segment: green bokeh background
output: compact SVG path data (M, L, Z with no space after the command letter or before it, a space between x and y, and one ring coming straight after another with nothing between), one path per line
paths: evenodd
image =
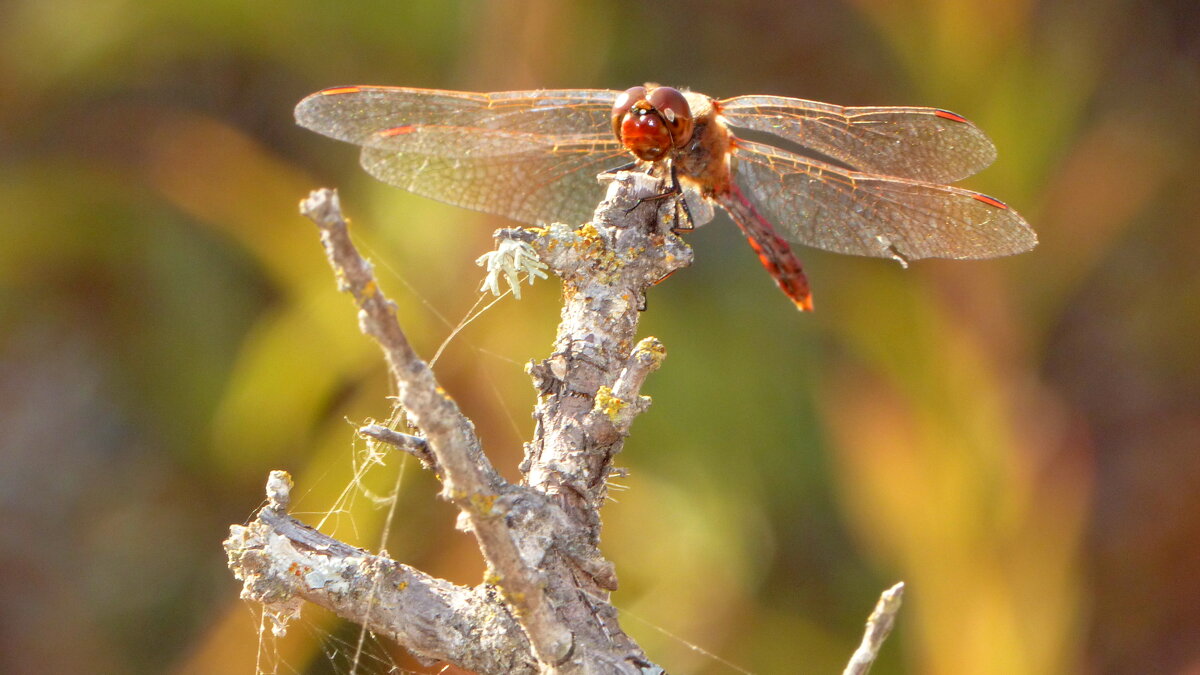
M334 671L336 638L355 634L314 610L285 639L259 638L259 620L225 567L220 541L257 508L268 470L286 468L296 477L297 512L345 540L378 548L384 511L371 503L404 473L399 510L387 547L393 556L460 583L477 583L483 564L429 477L393 456L340 501L362 449L352 425L389 414L379 354L357 331L351 301L337 293L311 225L296 215L297 200L317 185L335 186L419 350L430 356L478 298L476 258L506 221L431 202L374 182L357 168L355 150L293 126L290 108L314 89L353 82L486 91L546 87L625 88L649 79L722 97L768 92L854 105L930 105L958 111L987 129L1001 151L996 165L964 184L1004 199L1035 225L1043 243L1032 253L1001 261L894 264L801 250L816 292L817 312L800 316L777 290L724 216L690 236L697 263L653 290L642 330L664 340L670 357L646 385L655 405L639 420L619 462L632 472L605 511L605 551L619 568L623 622L655 660L680 674L737 672L687 646L689 642L755 673L840 673L879 591L900 578L909 583L904 611L875 673L1197 673L1200 669L1200 198L1200 7L1192 0L684 2L241 1L13 0L0 6L0 574L0 670L15 673L242 673ZM552 281L502 302L468 327L438 362L438 377L476 422L494 461L513 478L535 394L521 365L550 351L559 289ZM384 658L425 673L415 664L397 650Z

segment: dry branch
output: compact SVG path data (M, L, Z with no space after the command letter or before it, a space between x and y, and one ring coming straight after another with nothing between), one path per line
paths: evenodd
M231 566L244 583L242 598L258 601L275 621L277 634L283 634L287 621L299 612L300 600L311 602L406 646L416 657L430 664L443 659L480 673L534 673L528 640L510 613L495 611L495 595L489 587L466 588L435 578L416 569L348 545L323 534L286 514L292 479L283 471L272 471L267 488L268 503L247 526L233 526L225 545Z
M691 261L691 250L670 231L672 200L640 201L661 192L660 182L640 172L611 175L609 193L589 225L500 230L496 237L528 243L563 283L563 309L552 355L527 367L539 394L534 438L525 445L521 484L510 484L490 465L471 424L411 347L397 321L395 305L383 295L369 264L353 246L334 191L315 191L301 208L317 225L341 289L351 293L358 307L360 328L380 345L395 382L398 403L421 434L414 436L371 423L358 432L414 455L443 482L441 495L460 509L459 527L474 534L489 569L482 583L472 588L451 584L396 561L342 544L287 515L292 479L278 470L268 479L267 504L247 526L234 525L225 544L231 569L244 583L242 597L262 602L281 632L306 600L397 641L425 662L443 660L480 673L662 673L619 625L608 595L618 585L613 565L600 554L600 509L606 498L607 480L632 422L650 404L639 388L665 357L665 347L654 337L634 342L647 288ZM899 585L885 594L846 673L866 673L891 625L900 597Z
M563 282L564 308L553 355L528 367L539 393L535 438L527 445L521 486L508 483L491 466L470 423L413 350L396 320L396 306L382 294L369 264L354 247L334 192L317 190L301 207L316 224L341 288L355 297L361 329L381 346L396 384L397 400L422 435L411 436L371 424L359 432L414 454L443 481L442 496L459 506L461 527L473 533L489 568L484 583L470 589L443 582L405 565L333 541L285 514L289 481L278 471L269 482L269 503L248 526L234 526L226 543L231 568L244 582L243 596L262 601L283 618L297 609L297 597L319 604L392 638L423 659L443 659L478 672L661 673L619 626L607 593L617 587L613 566L599 553L599 509L604 501L608 476L633 418L649 404L639 387L666 354L656 339L633 342L646 288L691 261L691 252L665 225L658 211L665 199L641 204L640 198L660 193L660 182L643 174L617 174L593 222L577 229L560 226L497 233L530 244Z
M894 625L896 616L900 608L905 586L903 582L899 582L882 593L877 605L868 619L861 644L852 656L847 666L842 675L867 675L876 658L883 643L890 633Z

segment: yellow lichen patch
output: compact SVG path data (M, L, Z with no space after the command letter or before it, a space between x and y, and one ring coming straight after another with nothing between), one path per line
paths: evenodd
M398 591L402 591L406 589L409 585L407 581L402 581L396 584L396 588Z
M582 249L591 262L593 269L604 270L610 270L618 267L619 259L615 252L608 248L602 235L590 222L579 228L576 232L578 239L575 245L576 249Z
M667 352L664 344L655 337L649 336L639 341L636 347L634 356L638 358L646 357L650 358L655 368L661 366L662 361L666 359Z
M492 494L481 494L477 493L470 496L470 502L477 511L482 514L487 515L492 512L496 499L496 495Z
M598 411L607 416L610 420L615 421L620 412L628 405L627 401L613 395L610 387L603 386L597 392L593 409Z
M584 224L576 231L579 237L583 239L596 239L600 238L600 234L594 224L590 222Z

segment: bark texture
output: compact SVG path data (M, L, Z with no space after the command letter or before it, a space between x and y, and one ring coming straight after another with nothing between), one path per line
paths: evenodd
M392 560L338 542L286 515L292 479L278 470L268 481L268 503L247 526L235 525L225 543L231 569L244 583L242 597L264 602L281 627L304 600L319 604L380 634L389 635L424 661L444 660L480 673L662 673L621 629L607 596L618 586L613 565L600 554L600 516L608 478L633 419L650 404L639 387L666 355L655 338L634 339L647 288L691 261L691 250L671 231L675 207L672 199L641 200L662 193L660 181L640 172L610 175L610 191L590 224L502 230L496 236L528 243L563 283L563 308L553 354L527 367L538 393L535 437L526 445L520 484L506 482L488 461L472 425L410 345L397 321L394 304L383 295L369 264L354 248L334 192L318 191L302 204L302 211L316 222L340 287L355 298L362 330L379 344L396 385L398 401L420 432L415 436L369 424L361 433L415 455L442 480L441 496L459 506L459 527L474 534L489 570L484 581L472 589L452 584Z

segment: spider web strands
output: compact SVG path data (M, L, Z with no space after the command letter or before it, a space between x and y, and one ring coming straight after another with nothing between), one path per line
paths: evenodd
M391 494L386 498L388 509L380 535L379 545L376 554L385 555L386 544L390 537L405 473L408 463L408 457L404 455ZM465 327L501 300L504 296L498 297L481 309L476 310L487 295L481 294L478 300L442 342L434 356L429 362L430 369L434 366L444 350ZM358 638L354 646L349 674L357 673L363 653L364 643L370 630L364 625L359 628ZM374 462L366 462L360 468L356 466L355 475L343 491L344 496L356 485L360 492L364 490L360 483ZM405 411L397 405L388 421L387 427L410 426L404 421ZM377 571L371 589L369 603L376 602L382 577L381 571ZM519 438L520 432L511 413L506 406L505 411ZM493 381L491 389L498 394ZM393 668L386 672L398 672ZM472 347L477 352L483 351Z
M387 513L380 532L378 548L376 554L382 556L386 556L386 544L390 537L406 470L409 464L409 455L403 455L401 459L394 486L390 495ZM360 628L357 642L355 646L350 674L356 673L363 653L363 645L369 631L365 623ZM368 604L373 604L378 602L380 584L383 578L382 569L378 569L375 573L369 596ZM397 414L404 415L401 409L397 408Z
M419 358L396 318L395 306L381 291L370 267L350 241L347 223L341 213L336 193L319 189L301 204L301 211L319 226L329 262L343 289L350 293L359 309L360 329L380 346L397 387L397 399L421 426L442 469L443 495L458 507L501 586L507 601L527 638L534 658L543 663L559 662L573 647L573 638L558 615L550 608L535 572L519 552L506 520L494 516L489 507L507 484L481 450L474 428L456 403L442 390L428 365Z
M405 288L435 319L450 330L438 347L428 364L433 368L448 347L457 340L473 351L507 363L522 366L522 362L480 347L468 340L461 337L462 331L503 299L507 293L501 295L480 308L487 298L486 294L480 293L473 305L468 309L458 323L453 323L422 293L402 274L386 261L386 256L381 256L361 242L355 241L358 245L371 254L371 258L393 278L400 282ZM485 376L498 404L509 421L518 441L522 440L522 432L510 405L501 395L500 391L492 377L485 372ZM397 408L387 423L389 427L394 428L401 424L402 409Z
M480 293L478 298L457 325L455 325L440 344L429 362L430 368L434 367L445 351L467 326L493 307L513 291L509 290L491 300L480 309L481 304L488 300L486 293ZM477 351L482 351L472 345L471 348Z
M705 649L697 644L689 641L659 625L649 620L637 615L626 609L613 605L622 616L631 618L662 634L672 640L705 657L723 665L743 675L754 675L754 673Z
M333 624L332 630L325 628L317 621L297 616L291 623L293 627L299 625L307 632L309 641L315 645L333 672L353 674L359 673L365 665L370 673L385 674L417 673L400 666L392 657L387 647L372 633L362 649L357 649L356 645L339 636L335 632L353 624L343 619L331 617ZM277 637L271 635L269 639L273 647L269 652L261 646L267 642L260 643L260 658L256 663L255 673L259 675L277 675L282 672L297 674L311 670L307 657L301 666L290 664L280 652ZM306 650L299 655L309 657Z

